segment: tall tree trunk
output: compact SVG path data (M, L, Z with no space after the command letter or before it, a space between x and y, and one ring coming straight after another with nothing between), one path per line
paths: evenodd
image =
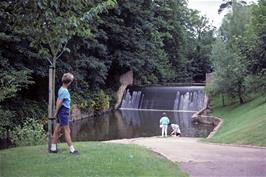
M48 113L48 152L50 151L52 138L55 122L54 111L55 113L55 71L56 61L55 57L53 57L53 61L52 65L49 66L49 96Z

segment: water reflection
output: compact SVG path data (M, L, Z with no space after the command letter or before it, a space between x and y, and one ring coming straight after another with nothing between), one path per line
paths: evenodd
M96 118L92 118L84 119L77 121L71 123L72 134L73 140L77 141L96 140L96 141L103 140L130 138L140 137L159 136L161 132L159 125L159 121L162 111L154 111L132 110L119 110L112 112L108 113ZM194 112L167 112L170 119L171 123L179 124L182 134L182 136L191 137L206 137L214 127L210 125L192 124L191 117ZM169 128L168 133L169 134L171 130Z

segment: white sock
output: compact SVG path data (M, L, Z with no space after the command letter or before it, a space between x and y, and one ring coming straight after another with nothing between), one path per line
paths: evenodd
M73 145L69 146L69 148L71 153L75 151L75 149Z
M51 151L56 151L56 144L51 144Z

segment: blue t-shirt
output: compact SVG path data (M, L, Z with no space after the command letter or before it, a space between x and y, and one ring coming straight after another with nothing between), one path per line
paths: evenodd
M71 101L70 94L68 90L69 89L67 89L63 87L61 87L58 91L58 99L63 100L63 106L65 106L65 107L70 109L70 105Z
M160 119L160 125L168 125L169 123L170 122L168 117L164 116Z

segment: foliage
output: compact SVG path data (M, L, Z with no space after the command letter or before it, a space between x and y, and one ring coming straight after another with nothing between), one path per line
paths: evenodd
M188 58L187 69L189 72L190 76L193 80L197 82L201 82L205 81L205 77L206 73L210 73L212 71L210 59L211 52L212 48L212 44L214 43L214 35L215 28L210 24L208 19L204 16L199 16L199 11L195 10L190 10L187 18L189 18L189 24L187 24L188 31L189 35L187 39L187 52Z
M33 118L39 121L44 124L45 122L44 120L47 116L47 111L46 113L47 107L47 103L43 101L36 101L28 99L24 99L23 101L20 99L16 100L15 100L9 103L9 106L14 108L9 108L16 114L14 114L17 118L16 122L18 125L22 125L25 120L26 122L27 118ZM15 105L20 105L20 107L15 107Z
M90 97L86 96L85 98L82 96L78 94L74 93L72 96L72 98L73 104L77 104L78 105L78 109L79 108L83 111L88 112L92 111L95 104L95 100L94 102Z
M225 0L225 2L221 3L219 8L218 11L219 14L222 13L223 10L227 8L229 8L233 6L233 4L237 2L243 4L241 5L246 5L247 4L246 1L242 0L237 0L239 1L235 0Z
M0 71L1 69L0 78L0 118L1 116L0 123L0 136L5 138L9 138L7 136L9 130L16 126L18 120L16 120L14 115L14 111L5 108L5 106L9 100L14 99L19 91L28 87L28 85L35 83L31 80L31 70L28 69L22 66L21 67L17 67L11 64L8 59L3 56L3 52L4 51L0 50Z
M248 27L249 27L246 34L247 42L246 53L249 57L250 55L249 69L250 73L255 74L259 74L263 76L263 72L265 75L266 63L266 38L265 34L266 24L266 1L262 0L258 0L258 4L252 6L252 16L251 21Z
M262 95L265 99L265 103L266 101L266 70L262 70L262 72L255 75L248 75L245 79L245 84L247 88L247 92L251 93L254 92L262 93Z
M261 11L263 4L261 1L258 5L243 6L239 3L233 1L232 6L232 11L225 16L223 23L220 29L220 33L213 47L211 59L215 73L214 90L218 93L230 95L234 97L238 97L240 103L244 103L245 99L245 95L249 92L259 91L264 94L265 83L263 79L265 78L264 70L266 58L264 56L264 49L256 44L262 44L259 35L256 30L259 25L256 25L255 19L259 16L263 18L263 11ZM264 23L262 19L261 23Z
M8 59L3 56L3 52L1 50L0 53L0 61L1 59L0 66L0 71L1 69L0 78L0 91L1 89L0 96L0 103L7 99L11 98L16 96L16 93L24 88L27 88L28 85L33 84L30 74L33 73L29 69L21 67L22 68L17 68L13 66L9 63Z
M43 128L43 125L41 124L37 121L33 119L28 119L24 122L23 126L18 126L12 131L11 138L12 142L16 144L18 146L30 146L35 145L44 144L46 140L46 134Z
M100 91L93 95L93 99L95 102L94 108L95 112L98 112L102 110L106 110L109 109L110 105L109 107L109 99L110 99L108 95L106 95L104 91L100 90Z
M247 72L246 69L246 63L245 58L238 53L236 48L233 52L233 50L226 48L225 43L221 41L220 42L218 38L216 44L213 49L212 58L213 66L215 71L214 82L214 86L215 90L219 93L227 94L233 96L238 96L240 100L240 103L243 103L244 85L244 80Z
M12 112L8 110L2 109L0 106L0 118L1 116L0 125L0 137L4 138L8 138L7 135L8 134L7 131L16 125L14 122L14 117L13 112Z
M100 90L92 92L88 91L85 96L80 95L75 93L73 95L73 103L78 105L78 106L81 110L86 112L95 111L95 113L98 113L103 110L106 110L110 108L109 102L110 98L103 90Z
M94 8L95 1L80 1L68 0L64 2L52 0L36 1L31 0L27 1L9 1L4 4L5 8L10 12L5 14L11 17L7 18L11 28L16 32L10 35L20 36L27 39L29 43L29 47L38 53L42 57L48 59L53 59L53 63L61 56L64 51L71 52L66 46L71 37L75 35L81 36L87 38L91 36L90 25L90 21L97 17L98 14L106 10L111 6L115 6L115 1L111 0L97 4Z

